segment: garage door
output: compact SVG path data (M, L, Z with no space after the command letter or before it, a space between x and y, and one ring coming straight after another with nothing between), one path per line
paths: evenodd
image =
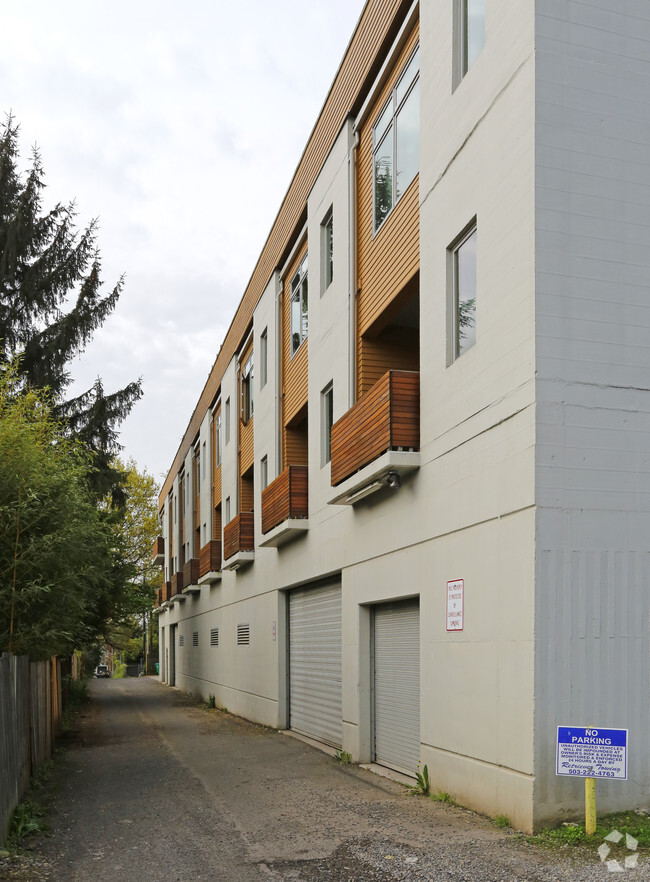
M291 729L337 747L341 747L342 731L341 647L342 643L341 618L341 587L339 581L322 587L293 591L289 598L289 673L290 725Z
M412 602L377 606L374 612L374 738L375 762L412 775L416 770L420 755L420 694L419 675L420 661L419 602Z

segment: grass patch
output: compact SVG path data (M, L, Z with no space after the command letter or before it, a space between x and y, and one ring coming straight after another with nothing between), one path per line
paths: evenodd
M334 758L338 763L346 765L352 763L352 758L351 754L347 751L343 750L337 750L334 755Z
M551 847L572 847L589 851L597 848L612 831L617 830L624 835L620 844L608 843L611 849L610 859L624 859L625 855L630 853L625 847L625 833L638 841L638 852L647 855L650 851L650 813L639 811L627 811L602 816L598 819L596 833L592 836L586 836L584 824L564 824L558 828L544 830L533 836L526 837L526 841Z
M436 802L447 804L452 806L456 806L458 805L455 799L448 792L442 791L438 791L435 793L430 794L430 799Z
M426 797L430 795L430 782L427 764L425 764L420 771L420 763L418 763L418 769L416 773L416 784L409 787L409 795L421 795Z
M510 819L507 815L499 814L492 820L496 827L501 828L507 828L511 827Z

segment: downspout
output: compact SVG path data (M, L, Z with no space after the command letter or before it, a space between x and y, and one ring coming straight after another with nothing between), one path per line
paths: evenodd
M360 139L358 130L354 130L354 137L348 158L349 190L348 220L349 228L349 294L348 312L349 332L349 355L348 392L349 396L348 409L354 405L356 398L356 290L357 286L356 209L356 157Z

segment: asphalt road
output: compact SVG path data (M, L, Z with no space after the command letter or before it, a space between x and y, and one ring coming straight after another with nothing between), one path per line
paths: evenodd
M181 694L151 678L94 681L91 709L82 717L80 729L57 765L52 784L51 838L39 840L38 848L48 869L46 878L58 882L175 882L210 880L270 882L274 880L364 882L439 880L454 882L580 882L608 876L595 854L593 863L570 864L552 853L540 852L476 814L421 798L409 797L401 785L354 766L341 766L324 753L289 736L247 722L223 712L198 707Z

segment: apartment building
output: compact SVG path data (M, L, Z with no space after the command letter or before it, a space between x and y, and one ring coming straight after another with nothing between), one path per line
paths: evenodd
M161 679L255 721L298 732L350 752L354 759L413 774L418 762L428 765L433 788L450 792L459 802L529 829L582 811L583 782L554 774L558 725L628 728L628 780L598 782L599 809L648 805L650 786L649 584L650 490L650 15L643 1L593 0L368 0L175 457L160 496L161 535L153 552L166 573L159 606Z

